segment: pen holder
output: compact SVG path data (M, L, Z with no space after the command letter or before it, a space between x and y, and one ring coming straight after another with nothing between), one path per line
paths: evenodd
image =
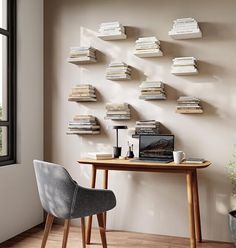
M122 148L120 147L113 147L113 157L115 158L119 158L121 156L121 152Z
M129 158L134 158L134 154L133 151L129 150L127 153L126 157Z

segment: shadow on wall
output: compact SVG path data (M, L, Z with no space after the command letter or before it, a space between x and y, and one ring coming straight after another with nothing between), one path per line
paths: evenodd
M216 41L222 42L225 40L229 41L230 40L235 40L236 38L235 27L235 23L231 23L213 22L198 22L199 25L203 35L202 39L213 40L211 41L218 42Z

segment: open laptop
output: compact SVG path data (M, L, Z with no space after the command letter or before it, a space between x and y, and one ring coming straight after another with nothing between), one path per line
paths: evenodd
M141 134L139 137L139 156L138 161L159 162L168 163L173 161L174 141L174 135L165 135L155 134L147 135Z

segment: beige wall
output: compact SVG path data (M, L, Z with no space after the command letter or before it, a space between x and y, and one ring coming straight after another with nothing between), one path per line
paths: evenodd
M39 200L32 163L33 159L43 159L43 1L35 0L19 0L17 3L17 164L0 167L0 243L38 224L42 222L43 218L43 212Z
M132 128L137 119L157 119L176 136L176 149L184 150L188 156L205 157L213 162L211 167L199 173L199 181L203 239L229 240L227 213L229 206L230 187L225 168L230 158L232 145L235 139L236 86L235 82L236 46L235 16L236 2L232 0L207 0L203 1L183 0L151 0L147 1L131 0L122 1L102 0L53 0L45 2L45 159L65 165L79 183L85 186L89 186L90 168L83 166L79 167L76 161L88 151L111 149L114 139L114 131L106 128L113 123L104 119L105 111L104 106L107 101L125 101L133 106L133 119L125 123ZM115 191L118 201L117 207L109 213L108 228L181 236L188 236L188 225L185 178L179 175L162 175L154 174L111 172L108 186ZM102 136L66 136L67 123L77 113L88 113L96 115L100 121L103 129ZM203 34L203 39L183 40L172 40L168 35L173 20L182 17L194 17L199 21ZM147 77L152 80L161 80L167 85L168 101L145 102L138 99L138 84ZM158 36L165 57L149 59L141 59L132 55L135 40L141 36ZM100 51L97 64L76 66L66 62L70 46L80 45L92 45ZM128 39L121 41L105 41L95 38L100 22L116 20L128 27ZM170 74L171 61L174 56L193 56L199 59L199 76L179 77ZM70 90L76 83L92 83L98 90L100 100L96 103L73 103L66 101ZM134 67L133 80L125 82L112 82L105 79L105 68L112 59L119 59ZM204 115L181 115L175 113L176 100L178 96L183 94L197 96L203 100ZM122 143L125 145L127 141L127 134L124 130ZM137 139L133 141L137 152Z

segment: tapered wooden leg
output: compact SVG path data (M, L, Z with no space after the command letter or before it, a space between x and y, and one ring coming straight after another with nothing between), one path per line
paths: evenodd
M89 244L90 244L91 236L92 220L92 216L89 216L88 219L87 228L86 243ZM95 188L96 182L96 168L93 164L92 169L92 173L91 188Z
M64 233L63 237L62 248L66 248L68 237L70 225L70 220L68 219L66 219L64 225Z
M198 242L202 242L201 226L200 215L199 201L198 188L197 173L196 169L193 173L193 189L194 207L194 212L195 222L196 234L196 238Z
M103 248L107 248L107 245L106 236L104 222L104 217L102 213L98 214L97 215L97 216L99 227L101 237L102 243Z
M187 172L187 195L188 201L189 219L190 237L190 248L196 248L196 244L195 229L194 209L193 196L193 176L191 171L189 172Z
M86 240L85 225L85 218L83 217L81 217L81 224L82 238L82 247L85 248L86 248Z
M108 170L104 170L104 186L103 184L105 190L106 189L108 188ZM106 222L107 216L107 212L104 212L104 226L106 229Z
M45 248L49 233L51 229L52 224L54 219L54 216L48 213L47 215L44 231L43 238L41 246L41 248Z

